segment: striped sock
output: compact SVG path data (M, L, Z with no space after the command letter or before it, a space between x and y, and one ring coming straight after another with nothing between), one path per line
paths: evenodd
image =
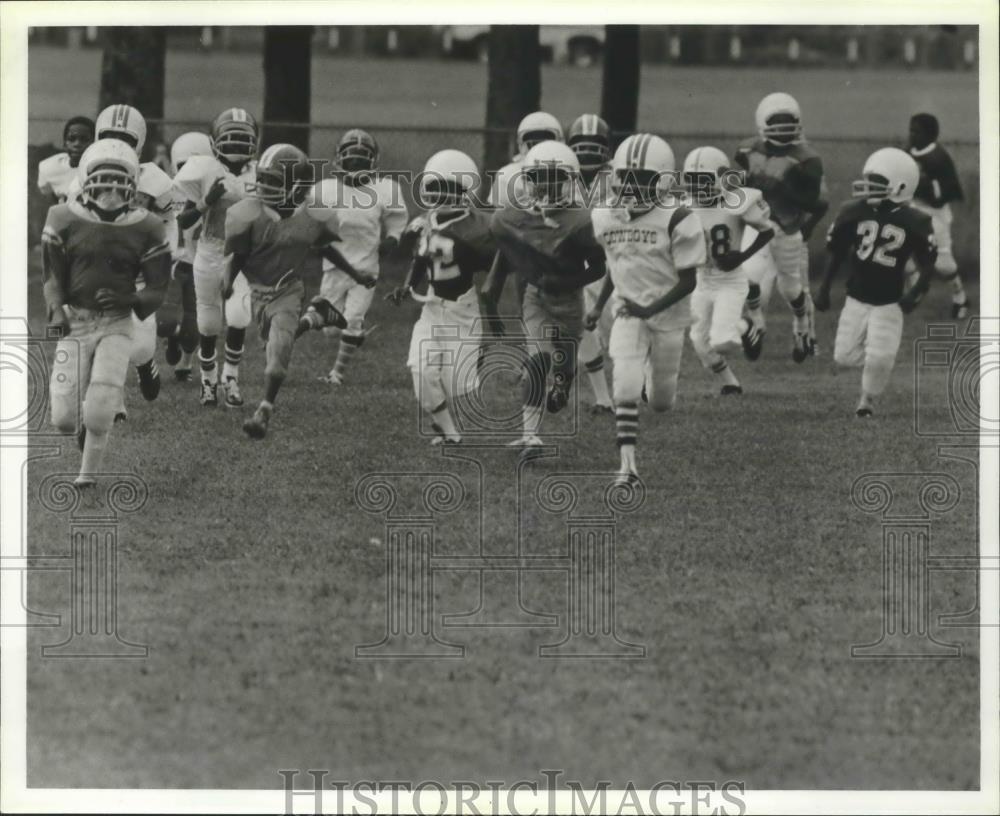
M210 357L205 357L203 349L199 349L199 361L201 372L201 378L203 383L208 383L213 384L217 382L218 376L218 372L216 362L216 353L213 351Z
M761 307L761 290L759 284L750 283L748 294L746 301L747 307L752 311L758 311Z
M223 369L223 380L238 379L239 367L243 353L246 330L229 327L226 335L224 364Z
M620 447L627 445L636 446L638 434L638 408L636 403L619 403L615 405L617 429L617 443Z
M350 361L364 340L363 336L346 335L342 335L334 368L334 372L342 378Z

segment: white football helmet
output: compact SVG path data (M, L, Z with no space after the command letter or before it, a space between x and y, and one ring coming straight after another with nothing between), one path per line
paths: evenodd
M683 169L683 186L695 203L715 199L723 190L723 179L729 168L728 158L722 150L711 146L704 146L693 149L685 159Z
M135 199L139 174L139 159L134 150L123 141L112 138L104 138L96 141L87 148L80 160L78 171L82 195L89 201L104 211L111 212L127 206Z
M579 160L572 149L560 141L548 140L540 143L531 148L522 161L522 169L528 190L535 201L546 206L560 206L568 204L573 198L579 178L580 170Z
M852 195L857 198L864 198L870 203L874 204L884 200L900 203L909 202L913 197L920 178L919 166L909 154L899 148L887 147L876 151L866 160L862 173L863 178L852 183Z
M136 108L122 104L116 104L108 107L101 111L96 120L95 134L97 139L116 138L131 146L137 155L141 155L145 143L147 132L146 123L143 116Z
M668 143L658 136L651 134L635 134L624 140L617 149L611 163L612 171L612 188L619 202L627 206L644 206L657 202L672 186L676 165L673 152Z
M181 135L174 140L170 151L173 173L176 174L187 160L194 156L213 156L213 150L211 138L207 134L199 132L189 132Z
M801 142L803 135L801 122L802 118L799 104L790 94L780 92L770 94L763 98L756 109L755 122L759 135L766 141L776 144L791 144Z
M474 160L462 151L451 149L446 149L436 153L427 160L420 181L420 197L424 207L431 208L448 205L457 205L463 203L469 195L478 188L480 181L479 171Z
M526 155L530 149L541 142L550 140L559 142L563 142L563 130L558 120L550 114L542 111L536 111L525 116L521 121L517 129L517 141L519 153L522 157Z

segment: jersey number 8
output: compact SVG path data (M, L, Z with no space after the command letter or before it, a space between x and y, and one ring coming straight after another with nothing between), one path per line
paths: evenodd
M868 220L858 223L858 234L861 239L856 251L857 256L860 260L864 261L871 257L873 262L889 268L895 268L898 260L891 254L902 247L906 237L905 231L896 225L887 223L881 226L881 235L879 222L872 220ZM875 245L877 237L880 241L877 248Z
M719 258L729 253L731 244L731 234L727 224L716 224L709 230L710 244L710 253L713 258Z

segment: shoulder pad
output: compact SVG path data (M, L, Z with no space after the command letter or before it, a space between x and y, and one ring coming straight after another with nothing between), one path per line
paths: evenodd
M218 173L222 169L217 159L213 156L196 155L189 158L177 174L174 180L188 180L199 179L209 173Z
M236 202L227 209L226 214L225 227L227 233L233 232L237 233L246 230L261 213L261 204L257 198L245 198Z
M140 171L137 188L138 192L147 194L155 201L172 192L173 186L172 179L157 165L151 162L147 162L140 165Z

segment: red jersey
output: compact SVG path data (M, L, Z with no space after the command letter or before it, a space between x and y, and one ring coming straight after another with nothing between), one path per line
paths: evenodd
M490 216L482 211L469 208L443 208L430 211L427 215L414 220L406 230L415 235L414 257L416 262L422 264L423 272L436 296L448 300L455 300L472 288L475 273L489 271L497 248L490 231Z
M136 292L136 279L141 276L149 293L134 310L141 319L155 310L170 279L170 247L162 219L143 209L128 210L115 221L105 221L78 200L50 207L42 236L43 252L43 277L46 300L51 305L66 305L101 311L95 297L98 290L105 288L122 293Z

